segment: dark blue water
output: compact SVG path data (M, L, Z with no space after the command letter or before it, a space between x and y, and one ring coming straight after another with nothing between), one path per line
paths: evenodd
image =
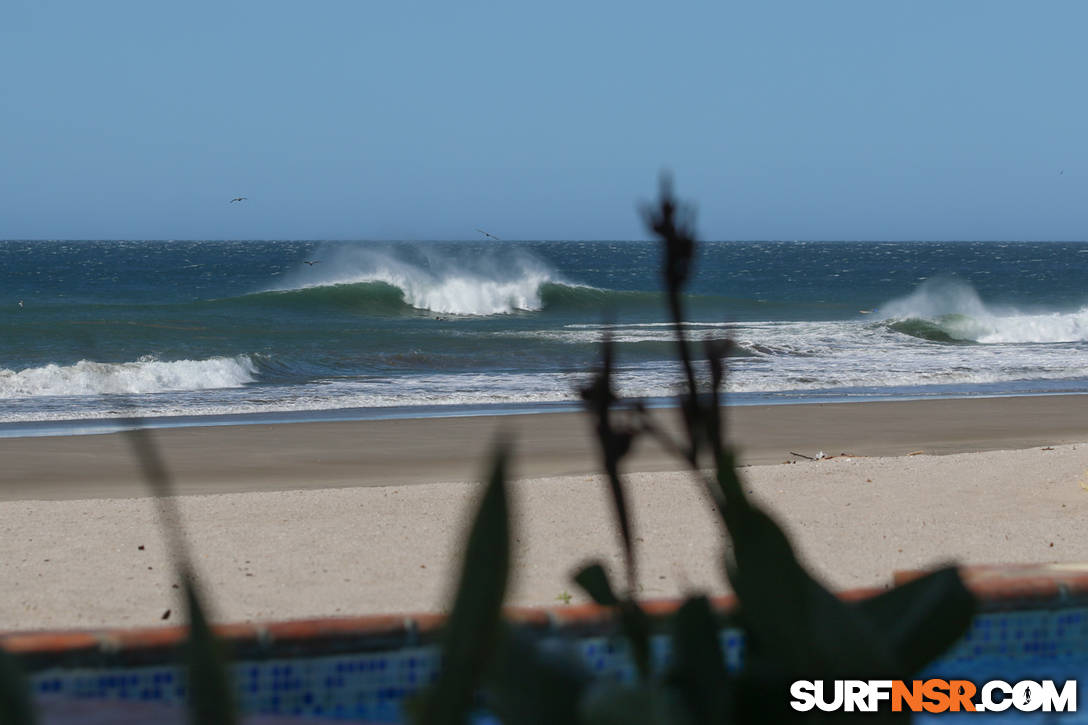
M436 243L0 241L0 422L93 419L137 414L199 421L204 416L251 414L303 416L376 408L430 414L494 406L514 409L572 401L581 373L592 364L604 320L614 321L625 392L655 399L673 392L677 379L660 292L659 249L651 242ZM729 382L735 403L1088 391L1085 342L1088 338L1088 243L888 243L714 242L701 244L688 304L689 333L696 339L730 337L738 341Z

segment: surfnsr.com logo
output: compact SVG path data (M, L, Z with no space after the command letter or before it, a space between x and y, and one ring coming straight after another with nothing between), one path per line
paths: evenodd
M1024 680L1012 683L1000 680L992 680L979 685L967 680L930 679L909 681L897 680L797 680L790 686L791 706L795 711L806 712L815 709L827 712L873 712L889 709L893 712L999 712L1012 709L1024 712L1075 712L1077 708L1077 680L1069 680L1060 685L1052 680Z

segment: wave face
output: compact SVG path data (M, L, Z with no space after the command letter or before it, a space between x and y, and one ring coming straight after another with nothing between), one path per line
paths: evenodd
M878 315L886 320L889 328L906 335L936 342L971 342L983 344L1064 343L1088 341L1088 306L1072 312L1026 313L1011 307L986 305L972 286L962 281L945 279L928 281L907 296L887 303L878 310Z
M532 273L510 280L485 279L475 274L461 274L448 278L438 278L425 270L415 270L413 275L382 275L385 279L307 283L295 288L278 289L250 294L218 302L222 304L267 305L292 308L300 312L316 312L323 308L377 315L390 315L425 312L447 315L470 316L507 315L522 312L568 313L578 316L600 317L605 313L643 315L660 310L664 297L658 292L614 290L561 282L546 274ZM713 296L689 297L689 304L696 309L722 307L733 301Z
M0 399L52 396L77 396L123 394L138 394L232 388L254 382L257 378L257 367L249 356L241 356L233 358L215 358L204 360L181 360L168 362L149 359L119 363L105 363L82 360L72 365L63 366L54 364L19 371L0 369Z
M401 300L413 308L441 314L477 316L542 310L542 287L549 283L562 283L556 270L533 254L514 249L466 260L444 250L395 249L357 249L331 248L324 254L319 267L313 265L290 276L283 284L267 291L271 293L299 295L301 291L320 290L321 299L329 301L358 302L373 301L380 307L391 308L393 290L399 291Z

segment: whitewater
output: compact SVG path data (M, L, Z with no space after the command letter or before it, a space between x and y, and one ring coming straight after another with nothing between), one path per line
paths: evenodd
M419 310L448 314L478 316L542 310L541 290L545 285L578 286L565 283L556 271L536 257L516 249L502 255L501 262L490 256L474 259L463 259L448 251L426 250L413 258L398 257L393 252L361 248L330 248L326 256L327 266L296 273L269 291L297 293L301 290L335 287L354 288L364 297L367 284L379 283L398 293L403 303Z
M17 371L0 369L0 399L46 396L137 394L238 387L255 381L256 368L248 355L232 359L218 358L200 361L182 360L167 362L146 358L126 363L105 363L82 360L73 365L63 366L54 364Z
M616 344L621 391L665 405L681 378L673 362L674 333L664 312L656 246L649 242L403 243L337 242L5 242L0 243L0 427L144 416L165 424L227 416L271 420L283 415L440 415L492 410L539 410L573 406L607 330ZM683 327L692 341L731 339L728 390L734 404L867 400L1088 392L1088 291L1088 244L975 242L930 243L709 242L701 245Z
M1007 305L990 306L983 302L976 290L967 283L952 278L925 282L907 297L891 301L880 309L880 315L901 323L915 321L928 325L951 339L985 344L1008 343L1071 343L1088 341L1088 306L1068 312L1026 312Z

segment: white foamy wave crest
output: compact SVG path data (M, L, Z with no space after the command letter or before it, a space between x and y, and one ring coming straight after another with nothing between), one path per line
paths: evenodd
M1026 343L1073 342L1088 341L1088 309L1082 309L1073 313L1056 313L1037 315L1015 315L1007 317L975 320L962 324L964 334L980 343Z
M1088 307L1072 312L1028 313L1009 307L987 305L969 284L954 280L932 280L923 284L908 296L887 303L877 311L880 318L894 320L909 320L916 319L929 321L952 339L988 344L1009 343L1051 343L1088 341Z
M244 355L230 358L221 357L204 360L182 360L166 362L144 357L134 362L106 363L83 360L73 365L62 366L53 364L16 371L0 368L0 399L24 398L29 397L116 394L136 394L238 387L256 380L257 368L250 357Z
M416 308L441 313L471 315L485 315L509 313L515 310L541 310L540 286L551 280L547 274L531 273L515 280L503 281L483 278L469 274L460 274L437 278L421 277L411 271L407 273L389 270L384 270L364 281L381 281L397 287L403 291L407 303Z
M406 303L418 309L447 314L464 315L483 315L506 314L519 310L533 311L542 309L541 286L549 282L561 282L558 275L546 262L526 252L514 249L499 250L494 253L457 254L453 251L421 248L405 251L398 249L352 249L336 248L329 251L320 268L312 266L296 272L277 291L346 284L381 282L401 289Z

